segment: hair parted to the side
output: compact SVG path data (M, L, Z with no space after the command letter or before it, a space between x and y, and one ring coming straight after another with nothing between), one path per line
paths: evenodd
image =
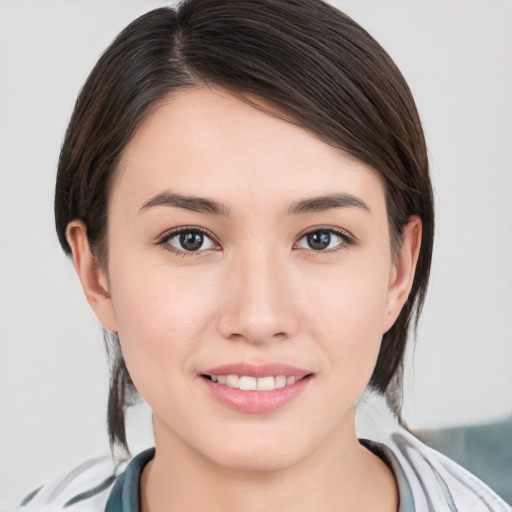
M411 215L418 215L423 223L421 252L411 293L395 324L384 336L370 386L381 393L399 390L399 375L411 321L421 313L429 277L434 233L433 197L424 135L413 98L401 73L384 50L365 30L343 13L319 0L187 0L175 8L160 8L149 12L131 23L114 41L101 57L88 78L77 100L60 154L55 197L55 213L57 233L64 251L71 253L65 235L67 223L77 219L85 223L92 252L100 268L106 270L108 263L108 199L122 152L144 118L169 94L179 89L208 85L224 88L250 104L250 97L259 97L276 107L269 112L305 128L333 146L343 149L373 167L381 176L385 185L390 233L393 250L398 250L402 231ZM123 415L134 387L123 360L118 338L114 334L109 351L112 357L108 420L111 445L127 448Z

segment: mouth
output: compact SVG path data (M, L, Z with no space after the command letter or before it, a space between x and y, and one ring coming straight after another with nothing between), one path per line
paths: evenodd
M283 388L290 386L303 379L310 378L313 374L307 374L303 376L284 375L256 377L248 375L224 374L215 375L203 374L200 376L214 383L217 383L228 387L245 391L270 391Z
M314 375L312 372L287 365L277 364L254 365L245 363L220 366L206 371L199 375L210 395L224 405L236 410L246 413L260 413L271 412L282 407L303 393Z

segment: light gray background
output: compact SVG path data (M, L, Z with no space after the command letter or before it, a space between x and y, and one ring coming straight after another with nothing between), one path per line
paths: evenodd
M0 0L0 481L0 509L11 507L27 492L55 472L99 452L107 452L105 417L108 377L99 326L89 310L72 267L60 250L53 228L53 187L59 148L77 94L93 64L112 38L138 14L165 3L151 0L81 1ZM414 427L433 427L492 420L512 412L512 156L510 148L512 129L512 5L510 1L469 0L397 1L346 0L335 3L371 32L395 59L413 90L424 124L430 149L437 203L438 225L431 286L419 331L414 360L410 352L406 384L405 418ZM151 443L149 413L144 407L134 410L128 431L135 451Z

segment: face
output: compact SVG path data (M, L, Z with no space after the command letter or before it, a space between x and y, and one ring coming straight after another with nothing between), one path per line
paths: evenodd
M204 458L230 468L269 469L290 466L355 438L353 409L375 366L383 333L391 326L403 302L399 289L400 273L392 259L383 184L374 170L340 150L333 148L301 128L264 113L221 90L199 88L174 94L147 118L125 150L109 203L108 270L105 280L111 311L97 315L105 326L118 332L126 363L136 387L154 413L155 441L183 446Z

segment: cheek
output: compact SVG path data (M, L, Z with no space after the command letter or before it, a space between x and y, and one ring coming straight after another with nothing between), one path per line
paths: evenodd
M126 258L111 272L110 279L112 296L122 350L130 374L138 390L144 397L144 387L157 374L164 375L166 380L172 380L174 375L187 371L187 363L207 331L214 323L216 298L214 294L215 286L208 286L207 276L197 275L190 279L190 272L184 271L178 272L161 265L133 264Z
M371 376L376 362L380 347L386 310L389 270L386 265L349 265L323 274L317 272L314 277L306 281L301 299L303 311L307 311L306 327L310 332L310 336L319 341L326 363L330 368L332 377L339 380L339 385L335 387L338 392L340 385L353 389L357 396L357 388L364 387Z
M374 265L367 264L363 261L349 262L344 265L334 266L323 268L317 268L314 273L306 270L300 279L302 285L296 289L301 296L303 308L311 318L318 318L331 335L347 332L357 337L359 331L364 338L364 333L374 330L381 335L383 322L385 315L389 277L389 266L385 263Z

